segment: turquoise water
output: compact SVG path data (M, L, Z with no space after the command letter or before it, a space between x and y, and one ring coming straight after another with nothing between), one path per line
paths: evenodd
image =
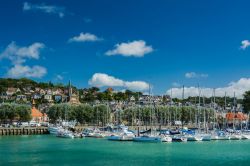
M250 140L234 141L222 141L200 142L174 143L147 143L125 142L114 142L103 139L86 138L80 139L67 139L46 135L38 135L36 136L8 136L0 137L0 165L80 165L119 165L123 166L134 165L152 166L157 165L232 165L250 165Z

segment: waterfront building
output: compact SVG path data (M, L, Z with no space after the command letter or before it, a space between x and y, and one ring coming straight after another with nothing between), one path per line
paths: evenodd
M228 124L235 123L240 123L246 121L247 121L248 117L248 115L244 114L241 112L234 113L232 112L228 112L226 115L226 119Z
M33 98L31 113L32 120L30 121L40 122L38 123L48 121L48 119L47 115L42 113L37 109L35 105L36 105L35 102L35 101Z

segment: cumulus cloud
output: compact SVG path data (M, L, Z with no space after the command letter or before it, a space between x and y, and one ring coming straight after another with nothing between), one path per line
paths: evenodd
M248 40L243 40L241 43L240 49L241 48L243 50L244 50L248 47L250 46L250 41Z
M28 46L19 46L14 43L16 42L11 42L4 50L0 55L0 60L4 59L8 59L11 62L12 66L7 73L6 76L15 78L20 77L27 77L40 78L46 74L48 70L44 67L36 65L32 67L23 64L28 60L26 59L33 59L38 60L40 57L40 51L46 46L42 43L38 43L38 42L32 44Z
M227 96L233 97L235 92L236 97L241 98L243 97L244 92L250 90L250 78L241 78L241 79L235 82L232 82L227 85L228 86L216 88L215 89L216 96L224 97L226 91ZM199 91L197 87L184 87L185 97L193 96L197 96L199 95ZM214 89L205 87L206 88L200 88L201 90L201 94L202 96L211 97ZM183 89L181 88L172 88L172 93L173 97L181 98ZM171 95L171 89L169 89L168 91L167 89L167 94Z
M139 41L136 41L125 43L116 44L115 47L115 49L107 51L105 54L109 56L116 55L120 55L128 57L134 56L135 57L143 57L144 55L149 53L153 51L153 50L152 46L147 46L145 41L141 40L137 40Z
M47 69L41 66L36 66L30 67L26 65L25 66L21 65L16 65L10 69L7 73L7 76L13 78L27 77L40 78L44 76L47 72Z
M43 12L49 14L55 14L59 16L61 18L63 18L65 15L65 9L64 7L54 6L42 4L33 4L26 2L24 2L23 7L23 11L38 11Z
M95 73L89 81L89 83L90 85L99 87L110 86L114 87L115 86L123 86L124 82L123 81L112 76L106 75L108 74L100 73Z
M145 82L141 81L125 81L103 73L95 73L89 81L89 85L93 86L102 87L119 87L126 88L132 90L139 91L143 91L148 90L149 86L149 84Z
M125 83L124 81L124 87L131 90L140 91L144 91L149 89L149 84L145 82L141 81L134 81L130 82L126 81Z
M100 41L103 39L101 38L100 38L93 34L89 33L80 33L79 36L76 36L69 39L69 42L89 42Z
M34 43L29 46L25 47L25 46L23 47L16 45L15 42L11 42L6 48L0 55L0 60L4 58L6 58L10 60L13 64L18 64L23 63L25 62L27 58L32 59L39 59L39 57L41 49L45 47L46 46L42 43L37 43L39 42Z
M188 78L207 78L208 76L208 74L200 74L193 72L187 72L189 73L185 73L185 77Z

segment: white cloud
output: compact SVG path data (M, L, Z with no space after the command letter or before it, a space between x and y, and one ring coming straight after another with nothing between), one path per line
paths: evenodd
M125 83L124 81L124 87L126 87L128 89L138 91L144 91L149 89L149 84L145 82L141 81L134 81L130 82L126 81Z
M63 7L53 6L42 4L33 4L26 2L24 2L23 9L23 11L39 11L50 14L55 14L59 16L61 18L63 18L65 14L65 8Z
M42 43L34 43L29 46L24 46L22 47L15 44L15 42L11 42L4 50L0 55L0 60L5 59L9 59L12 65L12 66L7 72L6 76L15 78L22 77L27 77L40 78L44 76L47 72L47 69L44 67L36 65L32 67L28 66L29 65L24 65L27 59L33 59L38 60L40 57L40 51L46 46Z
M140 81L130 81L132 82L122 80L106 74L102 73L95 73L89 81L89 85L93 86L102 87L121 87L126 88L131 90L140 91L148 90L149 86L146 82Z
M134 56L135 57L143 57L144 55L149 53L153 51L153 50L152 46L147 46L145 41L141 40L137 40L139 41L136 41L125 43L116 44L115 47L115 49L107 51L105 54L109 56L116 55L120 55L128 57Z
M200 74L193 72L189 72L185 74L185 77L188 78L207 78L208 76L208 74Z
M244 50L248 47L250 46L250 41L248 40L243 40L241 43L241 44L240 48Z
M25 47L21 47L15 44L15 42L11 42L0 55L0 60L4 58L6 58L10 60L13 64L20 64L25 62L27 58L32 59L39 59L39 57L41 49L45 47L46 46L42 43L37 43L39 42L34 43L29 46Z
M47 69L41 66L34 66L32 67L20 65L16 65L10 69L7 74L8 78L9 77L15 78L26 77L41 78L42 77L47 73Z
M95 73L89 81L89 84L93 86L101 87L106 86L113 86L111 87L118 86L123 86L124 82L123 81L112 76L106 75L108 74L100 73Z
M69 42L89 42L100 41L103 39L101 38L100 38L93 34L89 33L80 33L80 35L78 36L73 37L69 39Z
M241 98L245 91L246 91L250 90L250 78L241 78L241 79L235 82L232 82L227 85L228 86L216 88L215 89L216 96L224 97L226 91L227 95L228 96L233 97L235 92L236 97ZM198 88L196 87L184 87L185 97L192 96L198 96L199 94ZM202 96L211 97L213 92L213 88L201 88L201 94ZM173 97L181 98L183 89L181 88L172 88L172 93ZM167 89L167 94L171 95L171 89L169 89L168 91Z

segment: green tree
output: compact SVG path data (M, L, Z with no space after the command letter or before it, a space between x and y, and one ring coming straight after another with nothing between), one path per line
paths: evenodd
M31 119L31 107L27 105L15 105L15 109L16 113L18 116L20 121L30 121Z
M242 102L244 110L245 113L249 113L250 111L250 91L246 91L243 96L243 101Z

